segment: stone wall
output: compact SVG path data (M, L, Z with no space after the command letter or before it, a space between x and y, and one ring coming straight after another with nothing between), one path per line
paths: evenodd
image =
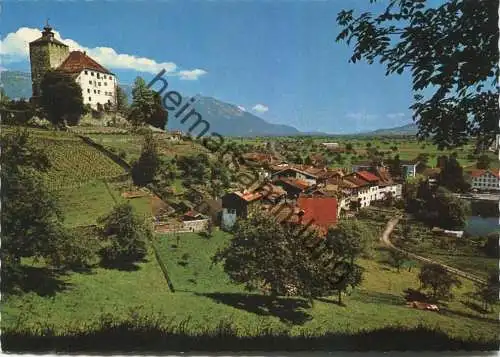
M69 54L69 50L67 46L65 46L53 43L46 43L42 44L30 45L30 58L33 96L37 98L40 94L40 87L43 77L48 70L56 68L66 59Z

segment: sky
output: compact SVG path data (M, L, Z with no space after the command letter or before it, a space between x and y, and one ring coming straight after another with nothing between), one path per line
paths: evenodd
M191 96L198 94L212 97L238 106L270 122L291 125L302 131L318 131L330 133L352 133L404 125L412 122L410 107L412 100L411 80L408 74L385 76L385 68L378 64L369 65L363 62L348 63L352 50L344 43L336 43L335 38L341 29L336 23L337 12L352 8L358 11L381 11L383 4L370 4L368 0L294 1L221 1L108 1L104 2L84 1L7 1L2 2L0 28L0 69L29 71L28 42L38 38L47 18L59 37L73 49L83 49L100 63L117 75L120 83L133 83L135 76L142 76L148 83L163 67L167 72L168 88Z

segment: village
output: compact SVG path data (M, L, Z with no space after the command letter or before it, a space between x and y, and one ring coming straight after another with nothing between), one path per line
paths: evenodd
M484 82L498 75L496 29L490 2L451 1L446 4L396 1L379 14L366 12L367 4L351 10L336 2L300 2L293 4L250 2L236 6L223 2L112 4L65 4L13 3L4 15L6 35L1 38L0 98L2 210L2 348L8 352L109 353L184 351L313 351L498 350L498 290L500 170L497 94ZM181 20L188 12L199 26ZM329 35L332 20L337 37ZM478 33L468 38L470 27Z

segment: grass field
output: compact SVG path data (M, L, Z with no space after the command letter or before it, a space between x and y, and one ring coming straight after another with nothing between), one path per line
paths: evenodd
M96 149L86 144L79 138L70 133L29 128L30 138L33 142L35 146L45 151L49 159L51 166L48 172L44 174L49 189L56 190L84 185L89 182L98 179L114 177L125 173L124 169ZM2 127L2 131L6 133L14 131L13 127Z
M393 235L396 238L401 237L401 239L393 240L395 244L409 251L437 261L463 270L487 279L488 272L498 269L498 259L489 257L482 251L463 240L469 238L456 239L450 244L443 244L445 239L438 235L433 234L430 228L419 222L411 220L410 225L411 229L407 239L402 238L402 225L400 224L396 227Z
M136 160L140 155L144 139L142 135L134 134L90 134L89 137L95 142L120 155L125 155L125 160L130 163ZM195 142L185 141L170 141L164 134L156 134L155 137L157 140L159 154L166 157L187 156L203 152L208 153L209 151L201 145Z
M35 292L21 296L10 296L4 301L2 323L4 331L25 328L40 331L50 326L56 335L95 328L103 317L115 325L134 316L138 319L149 314L161 314L160 324L167 325L178 324L187 333L194 334L219 326L221 319L230 321L241 336L251 336L263 329L295 335L305 334L315 336L328 332L354 334L361 331L398 326L409 328L420 326L437 327L450 336L496 342L498 325L496 314L482 315L467 307L465 293L473 288L469 282L465 282L462 288L455 290L455 299L447 304L441 304L442 314L416 310L405 307L403 295L406 288L418 289L417 272L402 271L398 273L378 258L383 258L384 252L378 252L376 260L364 259L360 262L365 269L365 278L361 287L348 296L344 297L345 306L336 304L336 298L316 300L312 306L305 300L292 298L281 299L275 304L271 304L268 296L245 292L243 288L230 282L220 266L211 264L211 258L218 248L226 245L231 236L217 230L210 239L194 234L182 234L178 246L174 236L160 236L158 246L177 292L170 292L159 268L151 255L135 269L130 271L110 270L96 267L89 272L55 277L57 283L52 282L48 285L57 287L41 296Z
M107 187L103 180L96 180L76 188L62 189L57 192L65 217L65 224L68 226L76 226L96 224L96 219L110 212L115 204L115 199L117 203L128 201L135 209L136 213L144 217L151 217L150 197L142 197L126 200L120 194L127 189L116 183L109 183Z

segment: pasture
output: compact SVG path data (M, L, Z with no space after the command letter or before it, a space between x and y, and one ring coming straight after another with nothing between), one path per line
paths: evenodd
M238 336L256 336L264 330L271 334L306 335L312 338L326 333L354 335L359 333L398 326L407 329L423 327L442 330L449 337L471 341L496 342L498 322L495 314L481 315L469 307L466 295L473 287L467 280L460 289L455 289L455 299L440 305L442 313L416 310L406 307L404 296L408 289L418 289L417 270L398 272L384 262L384 251L378 252L374 258L360 260L366 274L362 286L343 298L344 304L339 305L334 297L314 300L313 304L299 298L281 298L274 302L258 291L250 292L229 281L221 266L212 264L211 259L214 253L232 237L227 233L216 231L210 239L197 234L181 234L178 242L174 235L158 235L158 248L176 291L170 292L160 269L152 254L132 269L125 271L93 267L90 271L65 275L54 275L49 285L54 288L41 294L41 287L33 287L31 291L21 296L8 296L3 305L2 331L29 331L35 335L43 333L44 329L50 329L54 335L67 335L101 328L103 323L112 326L129 321L145 321L152 316L160 316L157 328L177 326L177 330L189 335L197 335L219 329L221 321L230 321ZM424 340L414 346L425 344Z

